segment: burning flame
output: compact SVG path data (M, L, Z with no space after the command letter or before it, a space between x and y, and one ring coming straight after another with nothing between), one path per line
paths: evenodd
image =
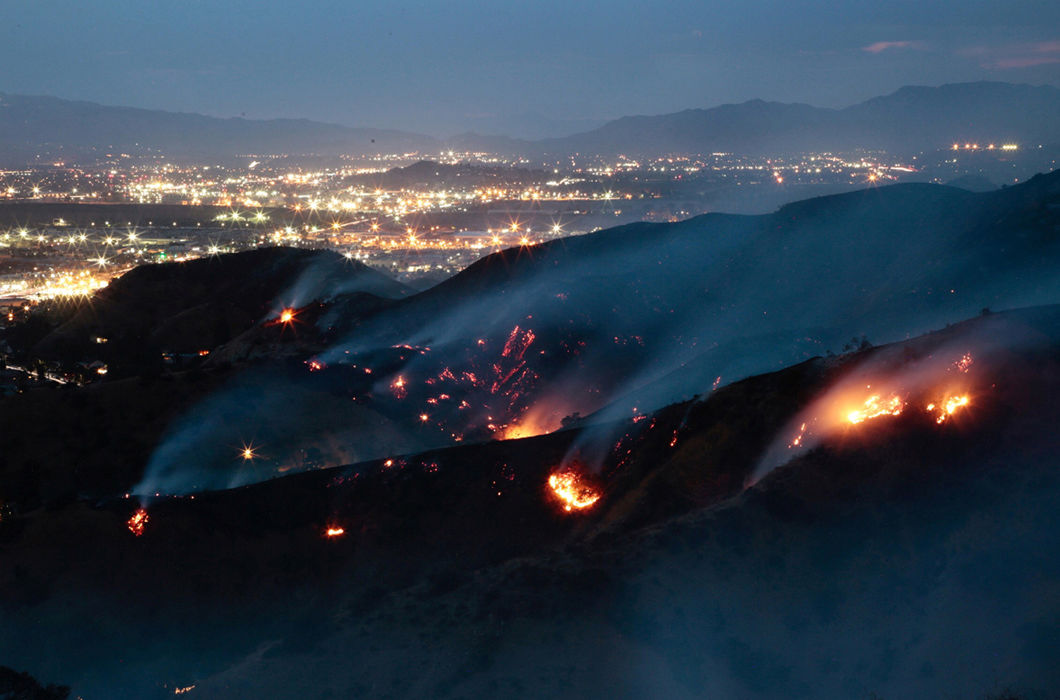
M325 536L328 538L334 538L342 536L346 533L343 527L328 527L325 532Z
M565 510L569 512L575 509L580 510L588 508L595 504L601 497L600 492L590 484L586 483L580 475L572 471L562 471L551 474L548 480L548 484L555 496L561 501Z
M959 409L968 406L971 398L967 395L961 395L959 396L949 396L937 403L929 403L925 409L930 412L937 412L936 423L940 424L944 422Z
M294 319L295 315L295 311L290 308L286 308L281 311L279 318L280 322L286 324L291 323Z
M127 522L127 527L134 536L138 537L143 535L145 527L149 519L147 512L143 508L139 508Z
M849 411L846 415L847 421L852 424L858 424L864 421L886 415L897 416L901 414L906 403L898 396L894 394L885 400L877 393L865 400L861 408Z

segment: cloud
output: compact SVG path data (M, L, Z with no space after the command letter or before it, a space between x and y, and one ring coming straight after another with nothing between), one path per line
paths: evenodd
M979 46L967 48L957 52L962 55L978 57L983 68L1000 70L1019 69L1060 63L1060 40L1017 44L1010 44L998 47L989 47Z
M995 61L992 66L999 69L1008 69L1023 68L1060 63L1060 56L1029 56L1023 57L1002 58Z
M878 54L891 49L917 49L922 48L923 42L907 40L899 41L880 41L861 47L861 50L873 54Z

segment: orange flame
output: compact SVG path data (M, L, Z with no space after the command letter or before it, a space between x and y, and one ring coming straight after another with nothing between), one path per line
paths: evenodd
M966 395L949 396L937 403L931 403L927 405L926 410L930 412L937 412L936 423L940 424L944 422L959 409L966 407L970 404L970 397Z
M143 508L139 508L127 522L128 529L137 537L142 536L146 525L149 520L147 512Z
M328 527L325 532L325 536L329 538L334 538L342 536L346 533L343 527Z
M290 308L284 308L279 317L280 322L285 324L289 323L293 321L295 316L295 311Z
M595 488L589 484L578 474L572 471L562 471L551 474L548 480L548 484L554 494L563 505L565 510L569 512L575 509L580 510L588 508L595 504L601 497L601 493Z
M897 416L901 414L905 404L899 396L893 395L885 400L879 395L875 394L866 399L861 408L849 411L846 415L847 421L852 424L858 424L864 421L886 415Z

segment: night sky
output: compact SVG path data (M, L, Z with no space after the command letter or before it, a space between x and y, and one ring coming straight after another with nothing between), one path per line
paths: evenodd
M644 2L640 0L589 3L555 0L529 2L259 1L252 2L108 0L42 0L8 4L0 30L0 91L90 100L104 103L255 118L304 117L352 125L392 127L445 136L465 130L574 132L601 120L629 114L660 113L758 98L840 107L911 84L936 84L984 79L1060 85L1060 4L1054 0L973 1L891 0L837 2L776 0Z

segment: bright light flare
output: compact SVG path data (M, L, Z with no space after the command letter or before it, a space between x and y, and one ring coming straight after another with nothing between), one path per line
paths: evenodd
M281 311L279 318L280 322L285 324L289 324L294 320L295 316L295 311L290 308L286 308Z
M344 528L337 526L333 526L327 528L324 533L327 538L335 538L343 536L345 532Z

